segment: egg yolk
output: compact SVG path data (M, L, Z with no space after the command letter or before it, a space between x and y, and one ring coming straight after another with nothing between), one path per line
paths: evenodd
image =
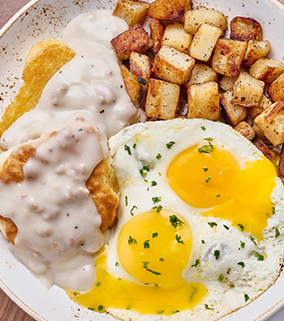
M259 240L263 239L262 231L267 225L267 220L271 215L273 211L273 204L271 200L271 194L276 184L275 179L277 175L274 165L264 157L258 160L246 162L244 169L240 169L236 158L226 150L216 147L209 140L208 144L196 146L194 146L180 153L171 163L168 169L167 174L171 188L175 191L180 198L193 207L210 209L203 212L203 216L210 216L230 220L234 226L238 227L243 231L250 232L253 236Z
M141 313L162 314L169 315L192 307L200 303L208 291L203 284L186 282L182 276L184 271L188 266L192 245L192 234L188 223L180 216L170 211L162 210L161 212L149 211L136 216L126 223L122 229L118 238L117 249L120 263L127 272L132 276L133 280L127 279L115 274L108 269L107 262L107 248L95 259L96 271L96 283L90 291L82 293L68 291L69 296L76 302L90 309L103 312L107 307L123 309L130 309Z

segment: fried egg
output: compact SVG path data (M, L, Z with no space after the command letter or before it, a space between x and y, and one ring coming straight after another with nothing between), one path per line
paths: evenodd
M107 311L115 317L126 320L216 320L251 302L271 285L279 275L283 253L284 217L283 188L274 166L246 139L227 125L199 119L177 119L168 121L140 123L126 128L111 138L109 144L121 193L118 224L110 233L108 244L96 258L96 284L87 293L69 292L69 296L78 303L92 310L102 312Z

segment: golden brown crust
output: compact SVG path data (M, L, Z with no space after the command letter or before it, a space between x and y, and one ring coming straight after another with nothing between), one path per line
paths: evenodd
M3 217L0 214L0 231L2 231L8 240L13 244L15 244L15 239L17 235L18 230L17 227L11 219Z

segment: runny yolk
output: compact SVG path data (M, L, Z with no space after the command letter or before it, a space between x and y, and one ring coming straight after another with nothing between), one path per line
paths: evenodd
M117 249L120 263L127 272L133 277L133 282L120 275L116 275L109 270L107 264L107 249L98 256L95 261L96 269L96 283L88 293L76 293L68 291L69 296L77 303L93 310L104 312L106 307L125 309L130 309L141 313L162 314L169 315L176 312L191 308L201 302L207 292L206 288L202 284L186 282L182 277L184 270L188 267L192 246L192 236L189 224L180 216L170 211L162 210L161 212L149 211L136 216L126 223L122 229L118 238Z
M182 152L173 160L168 169L167 174L171 188L175 191L180 198L193 207L204 208L203 215L215 217L230 220L232 224L251 234L259 240L263 239L262 231L267 225L267 221L273 211L273 204L271 200L271 194L276 184L274 179L277 175L274 165L264 157L258 160L246 162L244 169L240 169L237 161L234 156L222 148L218 148L209 142L207 145L194 146Z

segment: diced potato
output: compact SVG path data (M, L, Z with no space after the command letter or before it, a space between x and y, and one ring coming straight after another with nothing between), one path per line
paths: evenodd
M143 24L145 20L148 11L149 5L149 3L143 1L135 0L118 0L115 8L113 12L113 15L117 16L123 19L127 22L129 27L131 27L135 25L136 24Z
M238 125L233 128L240 133L246 138L251 141L255 138L256 134L252 127L246 122L245 121L241 121Z
M227 91L233 88L234 82L235 82L237 78L236 77L232 77L223 75L219 78L219 86L222 90Z
M233 86L233 97L231 101L232 104L236 104L240 106L247 107L259 106L258 105L260 100L263 94L263 91L265 84L264 82L256 79L246 72L241 72L239 76L236 80Z
M259 115L254 119L255 124L262 130L264 134L274 146L277 146L284 142L284 101L280 101L272 104Z
M160 50L156 55L153 64L152 71L153 75L166 81L172 82L180 85L185 83L189 80L191 76L191 72L195 64L195 60L187 54L183 53L172 47L168 46L163 46Z
M216 44L214 51L212 62L212 68L215 72L232 77L237 77L240 71L241 66L244 55L246 51L247 46L246 42L222 38L219 38Z
M185 9L186 3L188 6L188 1L186 0L155 0L155 1L151 3L148 11L148 15L150 18L162 20L169 20L177 22L181 22L183 20Z
M194 58L203 61L208 61L211 56L212 53L216 43L222 33L222 30L209 23L203 23L199 28L194 37L191 44L189 51L190 55Z
M267 146L262 140L257 137L253 140L253 144L262 152L264 156L272 162L275 163L277 158L277 157L276 153Z
M263 58L258 60L253 64L249 70L250 74L257 79L261 80L268 84L272 83L278 76L284 72L284 65L281 61L274 59L267 58Z
M283 183L284 175L284 145L282 145L280 156L279 163L279 165L278 169L279 175Z
M152 40L142 26L138 24L134 25L134 26L123 32L110 41L117 55L118 59L123 60L129 58L131 52L134 51L140 53L146 52L153 44Z
M182 52L188 53L188 50L190 46L192 39L192 35L186 32L183 26L183 24L179 23L175 23L173 24L169 24L166 28L163 37L162 41L162 45L168 45L173 47L177 49Z
M218 82L206 82L208 83L190 85L188 89L188 113L187 118L200 118L212 120L218 120L220 116L219 96L218 87Z
M262 113L265 109L269 107L272 103L267 97L263 94L257 106L252 107L248 108L248 113L252 120L257 116Z
M196 33L200 25L206 22L212 24L222 30L223 34L224 33L227 27L227 20L225 16L222 12L202 6L200 6L196 8L197 9L187 11L185 14L185 23L184 27L186 31L192 34Z
M176 113L179 104L180 88L178 85L167 82L157 79L151 78L149 83L149 87L147 92L147 96L146 100L145 109L146 116L156 119L161 119L166 120L175 118Z
M150 78L151 72L151 62L149 57L145 55L136 53L137 52L132 52L130 55L129 64L131 72L135 75L140 85L145 89L147 89Z
M271 144L269 140L268 140L261 129L253 122L250 124L253 129L256 133L256 136L262 141L266 144L272 145Z
M137 107L139 107L139 103L141 95L140 85L139 84L136 78L132 73L125 65L121 64L120 66L122 77L123 78L126 90L133 104Z
M237 16L232 19L230 23L230 38L234 40L244 41L248 42L250 40L256 40L261 41L262 39L262 28L259 22L254 19L250 17L241 17Z
M212 81L216 82L218 81L218 77L217 73L213 71L210 67L204 64L198 63L197 65L196 63L192 71L192 75L188 83L188 85L194 84L198 84L207 82Z
M269 53L271 46L269 41L261 41L251 40L249 41L248 42L247 49L243 59L243 66L247 68L251 66L258 60L265 57Z
M281 75L272 82L268 89L268 93L271 98L273 101L274 102L281 100L284 100L284 73L281 74Z
M239 123L245 119L247 115L247 108L232 104L231 101L233 97L233 90L229 90L220 95L220 102L222 107L221 111L224 118L226 122L227 123L234 127Z
M165 27L164 26L160 20L152 19L149 24L150 34L153 42L153 46L151 48L151 52L153 52L155 54L159 51L162 46L162 40L164 32Z

